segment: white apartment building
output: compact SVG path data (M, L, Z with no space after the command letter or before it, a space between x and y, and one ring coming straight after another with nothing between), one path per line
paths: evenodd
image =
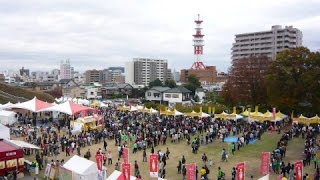
M126 72L125 81L126 83L133 84L148 86L150 82L155 80L158 79L162 81L163 82L166 80L167 76L168 65L167 60L161 59L138 58L134 58L132 62L127 62L125 72Z
M274 60L277 54L282 51L287 49L294 48L302 46L302 32L298 29L291 26L286 26L283 28L279 25L275 25L270 29L272 30L256 32L239 34L235 35L235 43L233 43L232 52L232 60L235 60L251 56L266 56Z
M70 64L70 61L68 60L64 61L66 62L62 61L61 60L60 67L60 75L59 79L71 79L72 77L72 73L73 69Z

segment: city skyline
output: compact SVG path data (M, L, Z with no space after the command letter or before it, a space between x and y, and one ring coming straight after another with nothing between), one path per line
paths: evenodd
M203 20L205 47L203 60L205 64L217 66L217 71L227 71L231 61L231 49L235 34L268 30L273 25L292 26L301 30L303 34L303 45L313 50L319 50L320 42L320 35L316 32L320 31L320 13L318 9L320 2L315 1L287 0L259 2L252 0L214 3L210 1L205 1L199 5L192 1L183 1L183 3L168 1L151 2L147 1L89 1L79 1L72 3L59 0L55 1L16 1L0 2L0 13L2 17L0 21L0 59L1 65L0 70L13 69L19 70L22 66L32 71L58 69L60 60L70 59L71 63L75 70L83 72L88 69L101 69L112 66L125 66L125 62L130 61L135 57L168 59L169 68L178 70L179 69L190 68L194 60L192 41L194 30L194 21L200 13Z

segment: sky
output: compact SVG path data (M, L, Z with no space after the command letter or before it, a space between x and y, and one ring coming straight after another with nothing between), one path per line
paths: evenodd
M193 54L192 40L195 26L194 21L199 13L203 21L203 31L205 43L203 60L206 65L215 65L219 71L227 71L231 62L231 49L235 34L267 30L271 29L271 25L293 26L303 31L303 45L314 51L320 50L320 0L229 0L223 1L205 0L199 1L187 0L44 0L0 0L0 70L19 69L23 66L33 71L47 71L59 67L60 60L70 59L71 65L78 71L82 72L88 69L102 69L112 66L124 66L126 62L138 57L167 59L171 69L179 70L185 68L190 68L195 58Z

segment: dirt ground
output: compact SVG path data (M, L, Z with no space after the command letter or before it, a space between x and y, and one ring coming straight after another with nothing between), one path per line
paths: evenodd
M210 169L209 179L217 179L217 170L219 165L226 174L226 179L231 179L231 173L232 167L235 167L238 162L246 162L246 177L249 179L252 174L255 180L262 176L260 175L261 152L266 151L272 151L276 146L277 141L280 139L280 134L268 132L263 135L261 139L257 143L246 146L238 151L233 155L230 153L228 162L221 162L221 156L222 148L229 149L229 144L216 139L213 143L201 146L197 154L193 154L191 148L184 140L179 143L174 143L168 142L166 146L160 145L154 148L156 153L159 150L165 153L167 146L171 152L167 163L166 174L166 179L171 180L182 180L182 175L177 173L177 168L178 162L182 157L183 154L186 159L186 163L196 163L200 172L201 167L203 163L201 159L203 153L207 154L209 160L213 158L214 164ZM302 159L304 144L304 139L300 138L295 138L289 142L287 149L287 154L284 160L286 164L289 162L293 163L298 160ZM132 165L131 170L133 175L133 166L135 159L138 162L142 179L153 179L149 177L149 162L142 162L142 150L132 155L132 148L130 148L130 161ZM114 169L114 165L118 157L117 147L115 146L115 142L110 140L108 143L108 151L112 151L113 161L113 165L107 165L107 172L108 175L112 173ZM81 155L83 156L86 151L90 148L92 155L90 160L95 161L94 153L100 148L103 149L103 143L95 144L81 149ZM66 161L71 157L66 157L64 152L57 156L48 158L50 162L51 159L58 160L64 159ZM314 171L313 167L307 167L303 171L313 175ZM272 172L270 179L276 179L277 175ZM149 160L150 149L147 149L147 155ZM25 159L32 159L34 158L29 156ZM123 162L123 158L119 161ZM75 150L74 155L77 154ZM132 143L128 146L131 147Z

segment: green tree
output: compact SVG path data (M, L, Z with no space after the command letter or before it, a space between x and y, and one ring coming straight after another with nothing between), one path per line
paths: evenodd
M284 51L279 54L278 55L275 61L273 61L267 77L267 89L269 104L278 108L286 110L287 112L291 112L293 110L300 113L319 113L320 109L320 52L312 52L308 49L304 47L299 47L301 48L297 48Z
M195 75L191 75L189 76L188 77L188 82L185 84L183 86L193 92L194 95L196 89L200 87L201 87L201 82L200 82L198 77Z
M216 104L224 104L224 98L217 93L219 92L213 91L212 92L208 92L206 95L206 100L209 102Z
M173 88L177 87L176 82L173 80L166 80L165 82L165 86L170 87L168 88Z
M155 86L163 86L162 81L158 79L155 80L150 82L149 84L149 88L151 88Z

